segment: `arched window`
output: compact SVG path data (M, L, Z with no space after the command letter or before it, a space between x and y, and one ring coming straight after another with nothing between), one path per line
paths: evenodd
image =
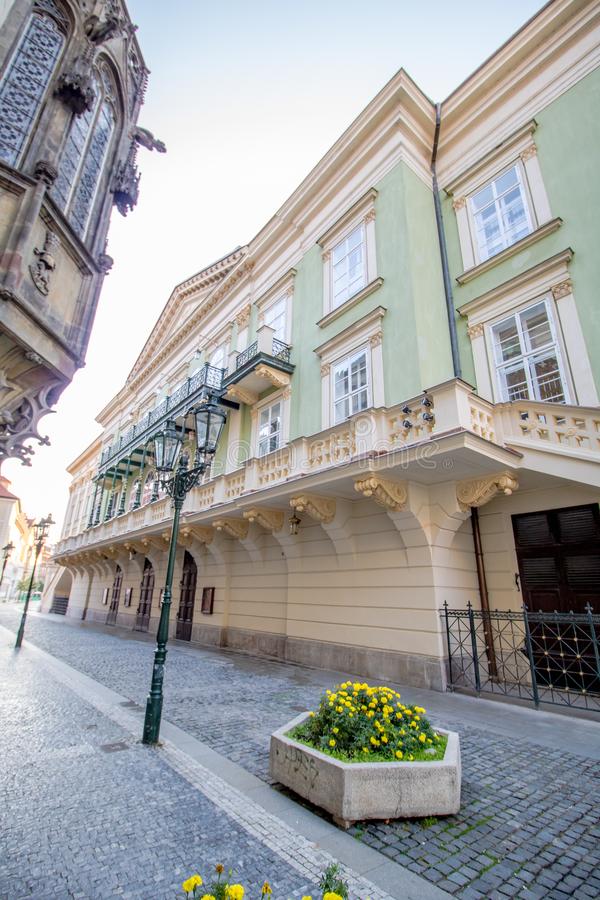
M94 83L96 98L93 107L81 116L74 116L61 156L58 175L52 189L52 196L68 218L77 234L83 238L87 229L95 199L98 185L110 147L117 120L114 82L106 65L96 72Z
M0 158L10 165L16 165L39 112L45 93L66 40L66 20L58 5L51 0L40 0L35 6L16 49L0 82Z

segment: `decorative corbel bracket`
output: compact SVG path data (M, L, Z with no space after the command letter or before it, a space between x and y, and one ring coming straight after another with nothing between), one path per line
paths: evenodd
M258 393L248 390L237 385L233 385L228 388L225 396L229 399L234 401L243 403L249 406L253 406L258 400Z
M302 494L290 499L290 505L297 513L305 513L317 521L324 524L328 524L332 522L335 516L336 508L336 501L332 498L309 494Z
M189 535L200 543L204 544L208 544L212 543L214 536L214 532L212 528L195 525L183 526L182 531L189 534Z
M279 531L283 528L284 522L284 512L280 510L260 507L256 507L243 512L244 519L251 523L256 522L265 529L270 532Z
M400 511L405 508L408 498L408 492L405 484L392 481L382 478L379 475L371 474L365 477L355 480L354 489L365 497L370 497L380 506L391 511Z
M284 372L281 372L261 362L255 369L255 374L268 380L273 387L279 388L283 388L289 385L291 380L290 375Z
M212 525L215 530L219 532L223 532L236 539L242 540L246 538L248 534L249 524L248 520L233 518L220 518L213 522Z
M487 503L498 494L511 495L519 486L517 477L508 471L502 473L458 483L456 490L457 497L460 508L464 511L468 511L472 507L479 507Z

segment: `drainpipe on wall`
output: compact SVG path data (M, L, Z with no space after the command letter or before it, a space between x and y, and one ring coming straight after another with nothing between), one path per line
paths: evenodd
M436 103L436 121L431 164L432 183L435 212L442 268L444 288L448 320L452 357L454 377L458 378L462 377L455 318L455 314L451 280L449 270L447 251L436 170L436 162L441 121L441 105Z
M488 660L490 677L496 681L498 677L498 673L493 636L489 605L489 600L481 539L478 510L476 507L471 507L471 519L473 540L476 563L480 602L485 640L486 655Z

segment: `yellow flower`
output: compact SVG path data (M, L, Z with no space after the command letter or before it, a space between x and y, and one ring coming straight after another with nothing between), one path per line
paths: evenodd
M342 706L338 706L337 708L336 706L336 712L341 713L343 712L343 708Z
M222 874L224 870L224 866L220 863L215 865L215 870L217 873L218 874Z
M369 749L367 747L363 747L362 749L363 753L369 754Z
M192 892L196 886L202 885L203 882L201 876L195 874L182 883L182 887L183 891L187 894Z
M409 754L408 759L410 761L414 761L414 756L411 754Z
M312 896L306 895L302 897L302 900L312 900Z
M226 895L229 900L243 900L244 894L245 892L243 886L240 884L236 884L232 885L228 885L226 889Z
M213 896L215 895L204 894L200 899L201 900L215 900L217 899Z
M419 734L419 740L421 743L425 743L426 739L426 735L424 733L420 733L422 734Z
M313 717L315 716L315 712L314 711L310 711L309 713L309 717Z
M326 892L323 896L322 900L343 900L343 898L338 894L334 892Z
M335 739L330 739L329 744L330 747L335 747L336 743Z
M388 738L386 733L382 734L381 739L384 743L386 743L388 742Z
M396 754L397 759L399 759L399 760L403 758L403 753L401 750L397 750L395 756Z
M272 894L272 890L270 884L266 881L265 881L262 887L261 892L262 895L268 895Z
M339 729L338 727L334 727L333 726L332 731L334 734L338 734L339 733Z

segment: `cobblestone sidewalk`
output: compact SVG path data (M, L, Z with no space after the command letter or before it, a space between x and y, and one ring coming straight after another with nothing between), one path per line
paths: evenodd
M449 715L435 717L435 724L460 731L463 760L463 790L461 814L440 820L363 823L352 829L357 838L454 895L471 900L478 898L581 898L600 897L600 764L577 753L577 719L573 720L573 752L562 752L520 737L500 736L490 729L466 726ZM172 647L169 653L164 716L217 751L268 781L268 736L273 729L316 703L324 682L324 672L221 652ZM86 628L76 628L53 618L35 617L28 621L28 639L136 702L144 703L151 668L152 644ZM2 610L0 620L8 625L12 613Z

